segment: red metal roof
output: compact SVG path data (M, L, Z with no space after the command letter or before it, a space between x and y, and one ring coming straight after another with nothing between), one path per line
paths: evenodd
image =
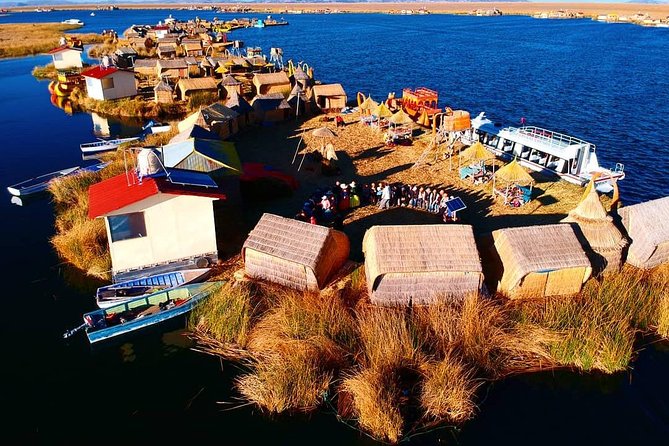
M83 50L82 48L72 47L68 45L62 45L49 51L48 54L53 54L68 50L70 50L82 52Z
M88 69L81 72L81 75L85 77L91 77L96 79L100 79L104 78L109 75L119 71L117 67L110 67L104 68L99 65Z
M93 185L89 189L89 209L88 214L89 218L96 218L105 215L161 193L175 195L183 195L196 196L220 199L226 199L226 195L219 189L207 189L200 187L191 187L173 184L164 178L144 178L140 184L134 171L127 174L124 173Z

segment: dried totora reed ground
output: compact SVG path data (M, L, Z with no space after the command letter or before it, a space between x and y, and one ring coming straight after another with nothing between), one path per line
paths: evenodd
M69 25L57 23L35 23L13 24L0 24L0 58L28 56L46 52L58 46L59 38L67 32L80 28L78 25ZM82 34L67 34L80 38L84 44L93 43L98 43L103 41L103 36L94 33Z

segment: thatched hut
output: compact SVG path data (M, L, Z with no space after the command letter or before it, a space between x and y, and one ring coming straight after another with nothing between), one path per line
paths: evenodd
M363 241L363 250L365 257L365 271L370 298L373 303L381 305L422 305L434 303L441 298L461 299L470 293L477 293L481 288L483 281L482 267L471 226L465 225L407 225L405 226L375 226L366 231Z
M501 262L502 276L497 290L512 298L538 298L548 296L572 295L578 293L591 274L592 270L590 262L580 243L572 226L565 224L556 224L502 229L493 232L494 245Z
M631 241L626 262L639 268L649 269L669 262L669 196L658 199L629 206L622 207L619 211L623 225Z
M615 225L602 204L595 188L590 184L581 201L562 222L578 225L577 233L591 261L595 274L613 272L618 271L622 265L623 251L627 244L627 239Z
M493 176L493 198L499 195L504 198L504 204L516 207L525 204L530 201L532 192L532 187L535 181L529 173L514 159L513 161L498 170ZM504 187L499 188L500 185Z
M154 101L157 103L173 103L174 101L173 88L166 82L162 80L154 87Z
M240 115L239 124L240 128L250 124L254 121L254 110L252 106L241 96L235 91L232 91L226 101L226 107L230 108L236 112Z
M344 233L324 227L266 213L262 217L245 242L242 249L242 257L244 261L246 275L253 278L265 280L300 290L316 291L324 287L333 274L341 268L348 258L350 247L349 240Z
M313 88L314 99L318 107L324 112L341 111L345 106L346 108L347 97L346 93L341 84L324 84L320 85L315 85Z
M280 93L285 99L291 91L291 86L290 81L284 71L273 73L256 73L253 77L253 83L257 95L263 95L275 93Z

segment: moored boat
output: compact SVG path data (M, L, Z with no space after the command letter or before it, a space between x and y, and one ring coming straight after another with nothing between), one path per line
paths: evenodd
M24 196L44 191L47 189L50 182L58 178L86 171L91 172L98 171L107 166L108 163L101 163L82 168L77 166L53 172L29 179L7 187L9 193L15 196Z
M115 305L160 291L178 287L204 279L210 271L210 268L195 268L176 271L172 271L168 272L121 282L98 288L96 294L96 302L99 308L108 308Z
M61 22L61 24L78 25L84 26L84 22L79 19L66 19Z
M153 326L187 313L221 287L224 282L203 282L161 291L107 308L94 311L84 314L84 324L76 329L67 332L64 337L69 337L81 328L85 328L89 342L93 344L138 331L147 327Z
M473 132L473 140L479 141L497 156L507 160L517 159L520 164L532 170L543 173L557 175L562 179L571 183L583 186L596 174L595 182L597 189L601 192L606 193L612 190L611 183L625 178L624 165L618 162L612 170L600 166L597 157L595 144L568 135L534 126L510 127L501 127L494 124L483 112L471 121Z
M122 144L128 142L135 141L139 139L139 137L132 137L130 138L122 138L107 140L101 140L94 142L81 144L80 147L81 151L85 153L92 153L108 151L116 150Z

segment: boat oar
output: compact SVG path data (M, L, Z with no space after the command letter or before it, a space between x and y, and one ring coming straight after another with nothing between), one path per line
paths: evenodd
M88 325L85 321L84 323L77 327L66 331L63 335L64 340L69 338L78 332L86 328Z

